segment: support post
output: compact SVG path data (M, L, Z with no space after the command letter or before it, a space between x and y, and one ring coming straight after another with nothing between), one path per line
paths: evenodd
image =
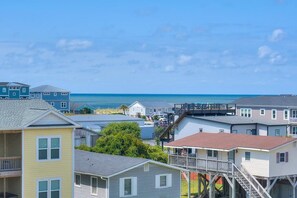
M188 198L192 197L191 196L191 173L189 170L188 175Z
M233 186L232 191L232 198L236 198L236 181L234 175L233 174L232 180L232 184Z
M198 197L201 193L201 177L199 173L198 172L197 178L198 176Z
M214 198L215 197L214 190L214 179L215 175L214 177L210 172L209 175L209 198Z

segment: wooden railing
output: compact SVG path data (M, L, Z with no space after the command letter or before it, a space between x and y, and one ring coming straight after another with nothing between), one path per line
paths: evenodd
M188 169L211 171L230 174L232 173L232 161L227 161L212 159L208 159L188 156L174 155L169 155L168 163L171 165L178 166Z
M173 109L176 115L177 114L181 114L185 112L192 113L198 112L201 113L209 113L213 112L218 113L222 112L227 113L231 113L235 114L236 106L235 104L196 104L194 103L190 104L184 103L186 104L175 104Z
M14 171L21 170L22 164L22 162L21 157L0 157L0 172L9 171Z

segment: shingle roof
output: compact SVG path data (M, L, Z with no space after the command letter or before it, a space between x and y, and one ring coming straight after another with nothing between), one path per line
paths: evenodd
M141 164L147 162L151 161L150 160L141 158L123 157L125 156L110 155L98 153L83 151L79 150L75 150L75 172L83 173L107 177L125 170L130 168Z
M143 101L137 101L133 103L129 106L131 106L137 102L144 106L144 107L155 108L171 108L174 106L170 104L169 103L160 101L161 102L157 102Z
M60 88L49 85L42 85L31 89L30 88L30 92L68 92L70 91Z
M0 82L0 86L29 86L29 85L17 82Z
M20 129L26 124L36 119L45 113L50 110L53 110L54 108L46 102L42 100L0 100L0 130L13 130Z
M235 124L254 124L273 125L284 125L288 124L288 121L284 121L268 120L258 118L256 119L247 117L239 116L188 116L186 117L197 119L210 121L224 123L232 125Z
M101 122L112 121L117 122L126 121L144 121L143 119L137 118L132 117L123 115L103 115L99 114L97 115L77 115L69 116L67 117L73 120L73 121L80 122Z
M169 143L164 147L192 147L209 149L228 150L232 150L238 148L260 149L267 150L271 150L275 148L283 145L287 143L292 142L297 140L296 138L281 137L271 136L258 136L241 134L219 133L206 133L199 133L177 140Z
M277 96L259 96L255 97L243 98L238 99L233 102L234 103L237 105L244 106L269 106L274 107L272 106L278 107L276 106L283 107L290 107L292 106L297 107L297 96L293 95L281 95Z

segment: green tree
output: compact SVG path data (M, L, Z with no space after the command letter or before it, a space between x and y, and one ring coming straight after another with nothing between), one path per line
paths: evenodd
M123 110L123 114L126 115L127 110L129 109L127 105L122 105L118 108L122 110Z
M108 125L101 131L101 135L106 135L104 136L111 135L115 135L116 133L123 132L123 134L130 134L136 138L140 139L140 132L141 130L138 124L134 122L122 122L120 123L112 123Z
M91 114L92 112L92 110L90 108L86 107L85 107L81 109L80 112L82 114Z

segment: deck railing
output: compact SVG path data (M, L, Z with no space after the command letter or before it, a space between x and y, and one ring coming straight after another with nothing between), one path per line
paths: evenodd
M222 112L227 113L227 112L235 114L236 106L235 104L196 104L194 103L190 104L184 103L186 104L175 104L173 109L176 115L177 114L181 114L185 112L188 112L193 113L197 112L204 113L202 112L209 113L214 112L218 113Z
M168 163L171 165L178 166L188 169L200 170L211 171L230 174L232 173L232 161L228 161L213 159L197 158L199 157L191 156L174 155L170 154L169 157Z
M22 162L21 157L0 157L0 172L9 171L16 171L21 170L22 164Z

